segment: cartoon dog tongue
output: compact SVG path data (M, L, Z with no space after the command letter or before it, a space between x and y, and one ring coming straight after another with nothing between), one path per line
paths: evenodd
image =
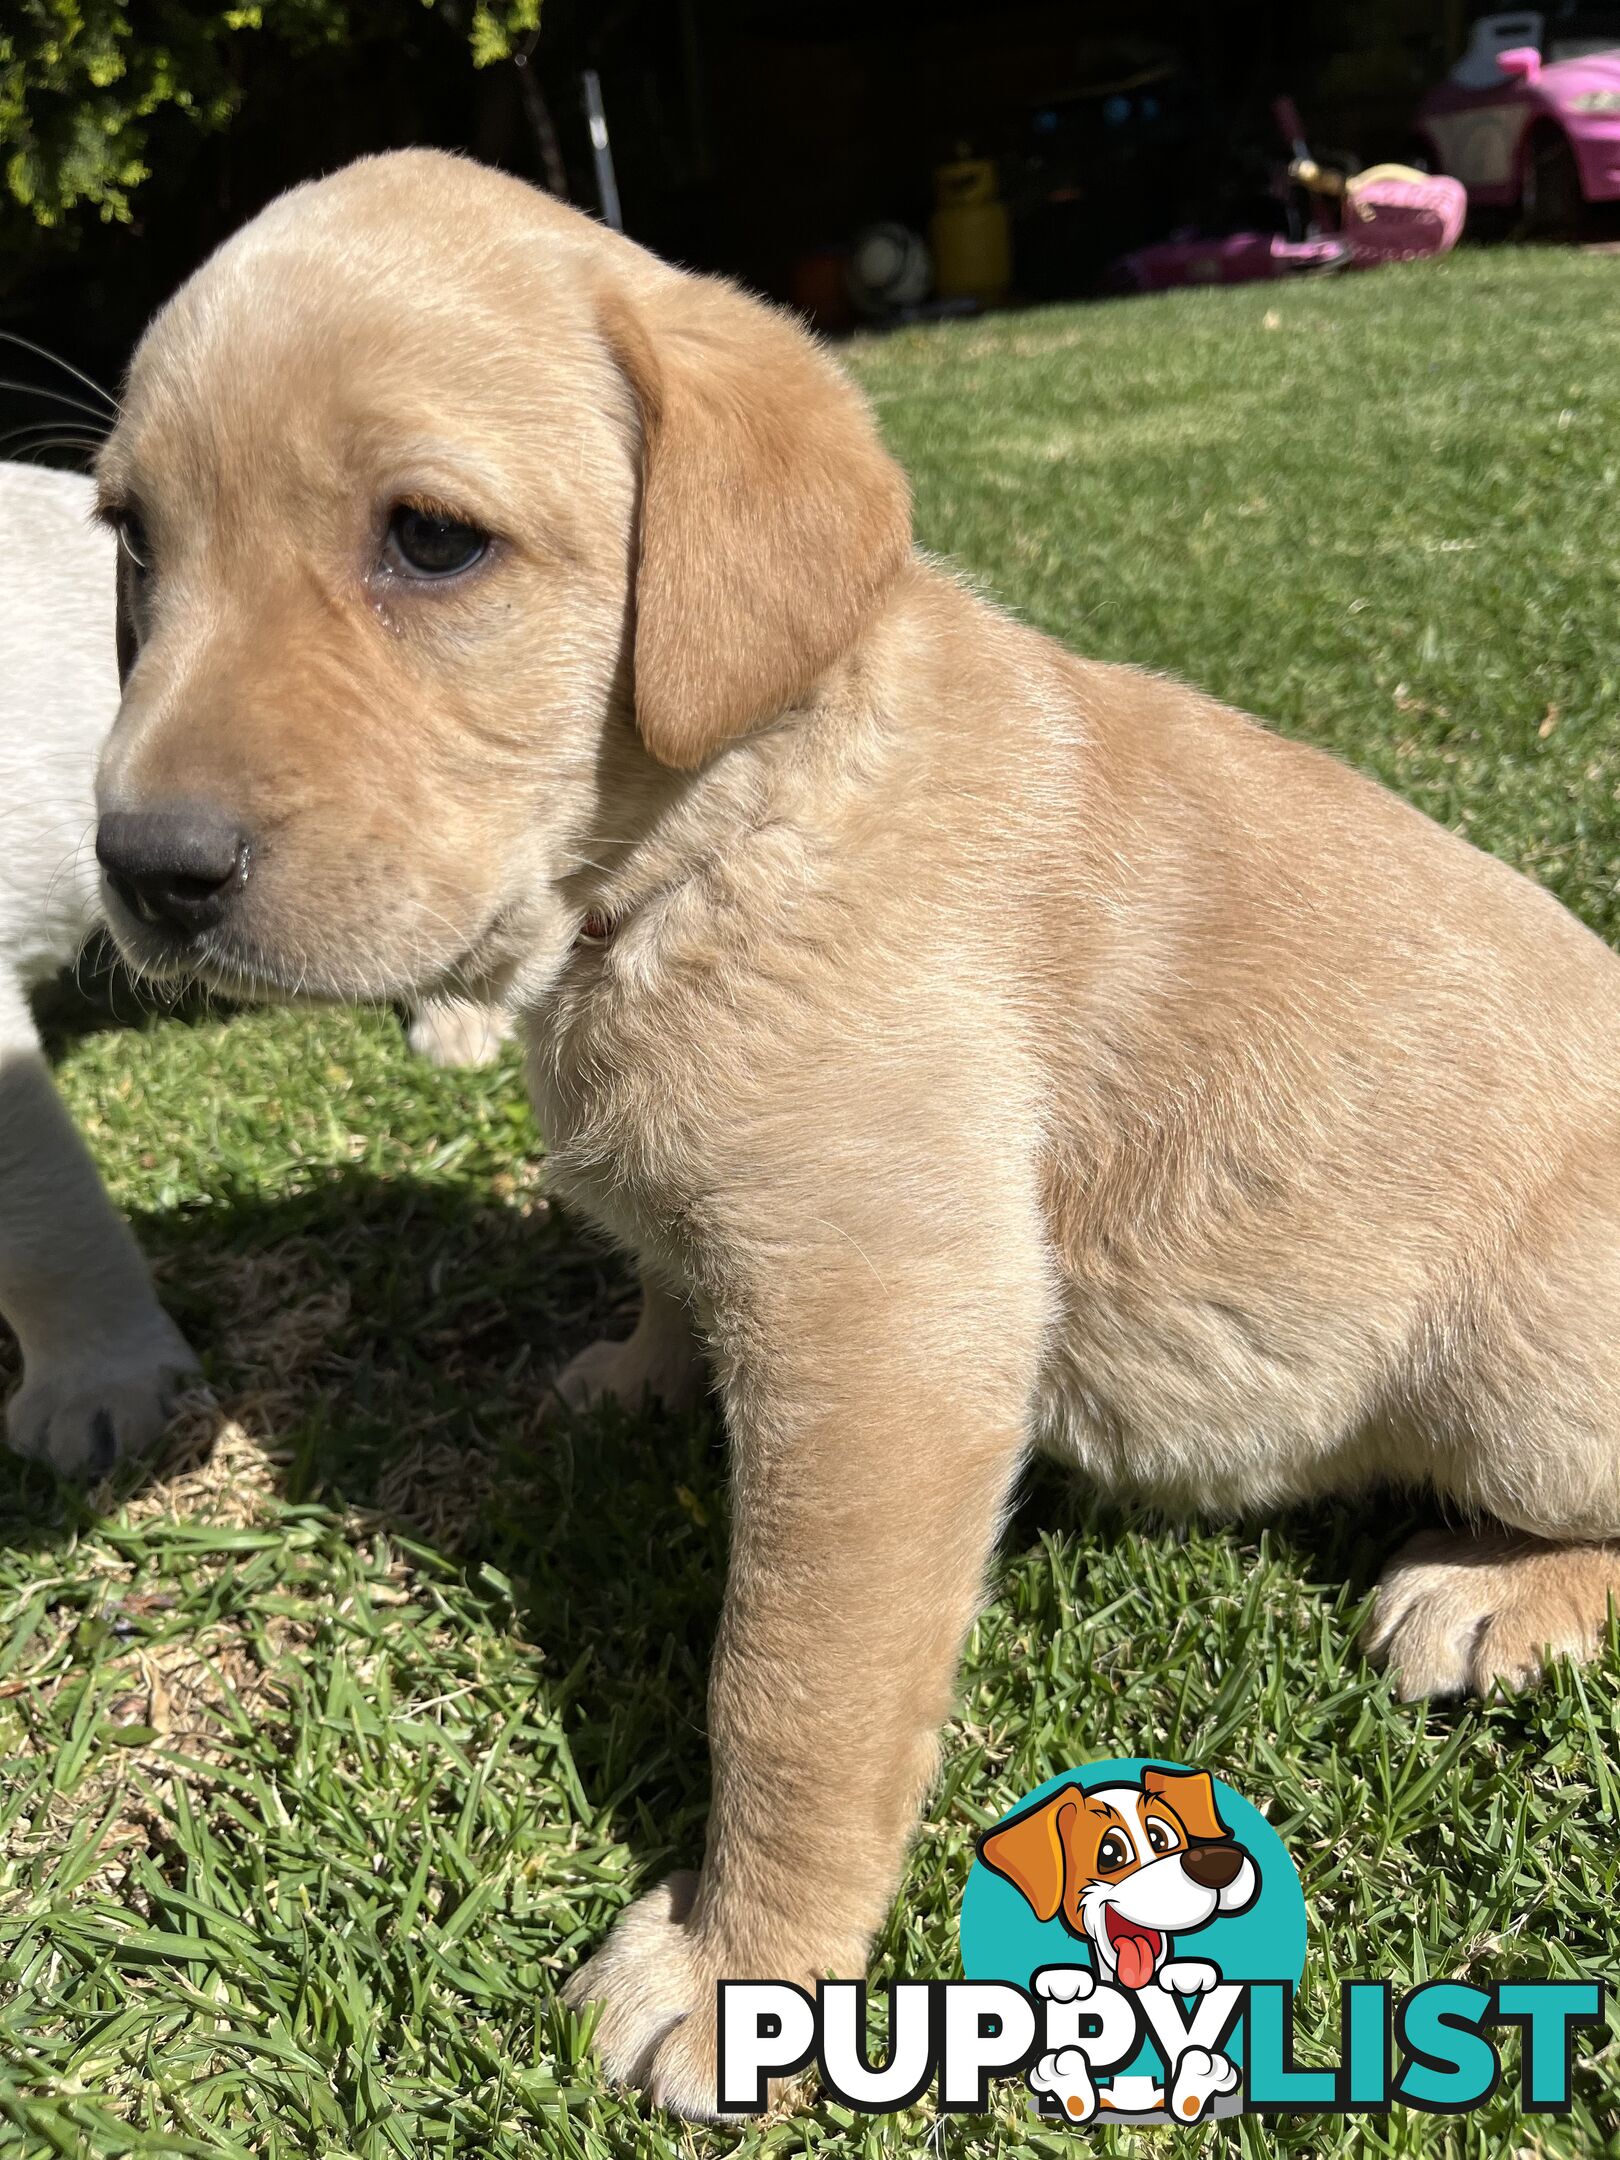
M1140 1927L1118 1915L1115 1908L1106 1909L1105 1919L1110 1940L1115 1951L1117 1979L1122 1986L1132 1989L1141 1989L1150 1983L1163 1942L1159 1931Z

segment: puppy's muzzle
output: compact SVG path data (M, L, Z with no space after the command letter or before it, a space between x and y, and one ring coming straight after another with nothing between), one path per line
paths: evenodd
M1236 1879L1243 1865L1244 1854L1235 1843L1209 1843L1190 1846L1181 1857L1182 1870L1192 1882L1207 1890L1218 1891L1227 1887Z
M95 851L114 896L139 921L179 939L190 939L218 926L248 881L252 852L250 839L233 820L209 806L176 803L154 810L108 812L100 819Z

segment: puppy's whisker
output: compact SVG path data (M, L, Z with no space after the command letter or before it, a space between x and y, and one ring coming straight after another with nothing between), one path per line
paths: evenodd
M0 448L17 444L26 445L32 437L47 437L78 442L87 447L98 447L105 439L105 433L84 424L69 421L59 414L52 414L19 423L0 436Z
M100 446L99 440L86 440L59 434L49 434L28 442L24 447L29 455L16 461L31 464L37 457L56 450L69 450L86 460L93 458Z
M103 404L112 418L117 418L122 409L118 400L93 378L50 348L15 332L0 329L0 341L30 352L62 370L92 392Z
M559 868L565 875L579 869L591 869L604 876L612 876L616 867L621 869L622 865L611 865L582 854L572 854L560 859Z
M0 376L0 389L37 397L85 415L99 427L108 426L107 416L81 399L67 392L16 378Z
M60 862L47 883L43 903L43 910L48 915L54 902L57 890L63 879L77 874L90 833L96 822L93 818L82 830L76 844Z

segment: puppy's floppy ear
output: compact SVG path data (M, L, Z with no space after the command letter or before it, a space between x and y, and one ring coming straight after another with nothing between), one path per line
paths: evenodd
M977 1850L985 1865L1014 1884L1042 1922L1052 1919L1060 1909L1066 1878L1066 1823L1077 1811L1075 1790L1067 1787L980 1837Z
M1219 1814L1211 1776L1205 1772L1178 1772L1150 1766L1142 1771L1142 1787L1148 1795L1163 1799L1183 1825L1190 1843L1229 1842L1232 1836Z
M695 767L722 744L791 705L853 644L910 553L910 511L906 479L884 450L861 395L807 335L782 315L719 281L672 273L629 290L614 285L599 296L600 322L633 397L639 420L642 464L635 583L635 713L650 754L671 767Z

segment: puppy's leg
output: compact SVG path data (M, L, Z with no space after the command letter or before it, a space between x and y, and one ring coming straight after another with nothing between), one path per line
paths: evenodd
M670 1409L680 1409L695 1397L703 1381L703 1359L693 1333L689 1304L643 1272L643 1306L632 1336L622 1341L603 1340L588 1346L566 1365L553 1382L557 1392L571 1409L582 1410L595 1400L611 1397L634 1409L650 1396Z
M1489 1308L1463 1371L1449 1378L1441 1395L1434 1477L1440 1492L1466 1510L1478 1526L1466 1532L1427 1532L1410 1541L1383 1574L1368 1632L1369 1653L1390 1668L1407 1698L1523 1686L1538 1677L1548 1654L1588 1658L1606 1631L1611 1599L1620 1599L1620 1225L1609 1213L1620 1184L1620 1161L1594 1158L1558 1197L1556 1237L1544 1224L1527 1228L1516 1267Z
M135 1240L111 1203L53 1085L23 994L10 986L0 989L0 1309L20 1340L24 1376L7 1409L7 1436L12 1447L65 1473L102 1473L120 1455L141 1450L160 1435L181 1378L196 1367L190 1348L162 1310Z
M733 1551L708 1703L715 1792L702 1875L673 1878L633 1907L568 1990L572 2004L603 2003L596 2041L609 2072L690 2117L716 2112L716 1981L771 1977L810 1986L819 1975L862 1974L870 1939L888 1909L949 1705L959 1653L1022 1446L1038 1356L1040 1315L1011 1307L1010 1282L1038 1302L1039 1264L1001 1270L983 1250L929 1284L843 1272L836 1286L783 1269L765 1311L723 1317L716 1334L730 1352L723 1385L734 1455Z

